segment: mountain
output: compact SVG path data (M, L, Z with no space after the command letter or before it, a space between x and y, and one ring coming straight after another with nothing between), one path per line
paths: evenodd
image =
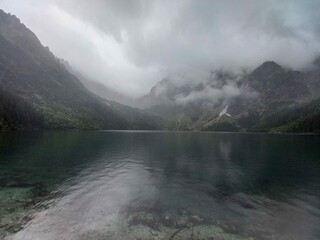
M269 131L292 132L309 132L318 131L317 122L319 118L317 105L320 101L320 57L315 62L313 68L305 71L297 71L283 67L272 61L265 62L251 72L244 71L239 73L234 73L222 70L211 72L208 78L197 80L193 82L177 83L172 79L168 78L161 81L151 89L150 93L142 99L150 111L160 114L170 120L166 125L167 129L175 129L182 118L184 123L184 130L229 131ZM305 127L311 122L313 127Z
M48 47L43 47L36 35L32 32L16 17L0 10L0 87L1 91L0 106L0 130L21 129L100 129L160 129L162 120L158 117L139 109L132 108L101 98L87 90L77 77L72 74L50 51Z
M269 61L264 63L253 71L248 77L249 85L258 92L260 93L260 99L264 102L270 102L276 99L279 101L297 101L302 100L310 94L307 83L305 80L305 74L298 71L294 71L290 69L286 69L282 67L273 61Z
M316 97L316 93L319 92L320 88L311 90L309 84L309 73L296 71L282 67L276 63L271 61L272 62L265 62L246 77L244 81L253 90L258 93L258 97L252 103L247 103L246 107L236 114L232 113L233 116L236 121L239 128L245 131L271 131L272 126L276 127L276 123L275 119L280 119L283 114L291 109L294 109L302 107ZM288 129L288 132L296 132L294 131Z
M37 37L17 18L0 10L0 130L43 129L162 129L164 124L166 129L175 130L234 131L308 132L319 131L320 77L320 57L315 60L312 67L303 71L298 71L284 67L272 61L265 62L252 71L235 72L223 70L211 71L206 77L200 76L196 79L182 81L173 77L169 77L161 81L152 88L149 94L139 99L137 103L119 94L96 82L90 81L71 69L69 65L64 61L55 57L47 47L43 47ZM113 99L135 106L141 106L147 110L129 107L107 99Z

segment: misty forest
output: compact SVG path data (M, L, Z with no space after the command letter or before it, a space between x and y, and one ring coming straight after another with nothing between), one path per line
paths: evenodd
M0 239L11 240L316 240L320 237L320 1L230 0L223 1L167 0L56 0L38 1L0 0Z

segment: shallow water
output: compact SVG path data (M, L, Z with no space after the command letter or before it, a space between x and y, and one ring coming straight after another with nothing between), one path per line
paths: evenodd
M0 227L6 225L10 234L7 239L23 240L84 239L100 240L105 239L314 239L320 239L320 136L310 135L281 135L177 132L142 132L128 131L120 132L96 131L76 132L31 132L0 135ZM7 227L32 214L32 219L23 228ZM42 203L42 207L34 208L36 203Z

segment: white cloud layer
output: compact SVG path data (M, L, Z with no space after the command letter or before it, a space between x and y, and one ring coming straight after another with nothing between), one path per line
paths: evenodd
M48 45L54 54L69 61L72 66L89 78L102 82L111 88L133 96L139 96L149 91L150 87L167 75L186 75L195 71L206 71L222 68L253 68L267 60L273 60L291 68L300 68L309 64L320 51L320 0L304 0L268 0L264 1L248 0L229 0L219 1L203 0L199 1L189 0L94 0L90 1L84 0L0 0L0 8L17 15L30 29L36 33L44 45Z

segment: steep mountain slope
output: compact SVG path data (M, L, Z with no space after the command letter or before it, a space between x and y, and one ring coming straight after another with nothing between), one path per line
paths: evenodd
M159 118L137 109L129 108L111 101L107 101L89 92L78 79L67 70L54 55L50 52L48 48L43 47L37 37L21 23L19 19L0 10L0 86L3 92L8 95L21 100L27 104L29 109L28 114L33 115L39 115L44 121L36 127L42 126L51 129L71 128L92 129L157 129L161 127L161 121ZM23 122L23 116L16 116ZM0 105L6 105L3 99ZM9 114L10 109L6 108L6 113ZM31 124L29 128L33 128ZM14 129L18 127L10 127Z

